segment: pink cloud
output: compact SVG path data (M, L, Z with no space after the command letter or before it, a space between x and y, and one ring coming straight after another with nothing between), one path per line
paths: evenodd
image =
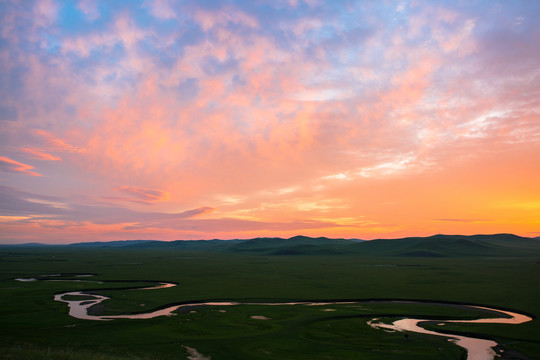
M214 212L215 208L211 207L202 207L196 209L188 210L180 214L178 214L178 217L187 218L191 218L208 214Z
M101 31L73 37L68 37L63 40L61 44L61 49L64 54L72 52L82 57L88 57L93 50L105 48L107 51L118 44L122 44L128 51L133 50L138 41L145 37L153 34L137 27L128 13L120 13L115 19L115 21L105 29ZM131 63L139 58L135 56L125 60Z
M30 165L18 162L14 160L10 159L6 157L0 157L0 170L7 172L21 173L32 176L42 176L41 174L31 171L34 167Z
M35 148L22 148L21 150L26 153L30 154L30 158L35 159L41 160L56 161L62 160L60 157L47 153L46 150Z
M170 19L177 18L176 14L173 7L174 3L170 0L150 0L145 2L145 5L149 8L152 15L159 19Z
M52 151L72 153L80 153L84 151L80 147L74 146L57 137L56 135L48 131L37 129L39 130L33 130L33 133L43 138L46 142L48 146L47 151Z
M162 190L142 188L134 186L122 186L115 188L116 191L124 193L136 198L143 202L148 203L159 201L165 201L169 199L170 195L168 192Z
M79 0L77 4L77 7L85 14L88 19L92 20L92 21L97 19L100 17L100 13L98 7L98 3L94 0Z
M427 92L432 86L431 78L433 74L437 69L441 61L436 56L424 55L421 59L417 59L406 71L394 74L392 81L392 87L390 91L381 96L382 102L387 106L391 106L399 109L408 106L413 106L423 99Z
M238 9L231 6L223 7L220 11L214 11L199 9L196 10L194 14L194 18L201 26L204 31L210 30L216 27L220 27L230 23L240 25L249 28L255 28L259 26L257 19Z
M38 25L43 26L47 26L54 22L58 15L59 6L55 0L42 0L38 2L37 1L37 5L34 9L35 20Z

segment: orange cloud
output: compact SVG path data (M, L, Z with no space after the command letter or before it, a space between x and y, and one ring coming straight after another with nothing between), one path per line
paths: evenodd
M21 173L32 176L43 176L40 174L29 170L34 169L33 166L15 161L6 157L0 157L0 170L7 172Z

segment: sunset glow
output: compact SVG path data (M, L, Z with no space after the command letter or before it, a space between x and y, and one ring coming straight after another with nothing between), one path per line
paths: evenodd
M28 1L9 0L0 3L0 243L46 242L53 243L134 239L222 239L302 235L369 239L445 234L508 233L540 237L540 1L331 1L303 0L215 1L146 0L136 1L50 0Z

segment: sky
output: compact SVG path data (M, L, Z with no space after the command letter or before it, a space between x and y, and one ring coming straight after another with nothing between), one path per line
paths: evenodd
M533 237L540 234L540 1L359 1L279 0L196 1L182 0L4 0L0 2L0 243L64 243L136 239L179 240L303 235L367 239L444 234L510 233Z

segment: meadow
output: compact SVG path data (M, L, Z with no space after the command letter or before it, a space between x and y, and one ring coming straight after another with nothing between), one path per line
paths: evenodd
M397 319L406 315L437 319L471 319L483 316L479 312L455 307L430 304L379 303L367 301L371 299L404 299L475 304L516 310L536 317L540 316L540 257L538 253L518 256L451 256L445 257L353 255L283 255L222 251L207 251L151 247L84 247L0 247L0 351L6 359L174 359L197 358L190 348L212 359L463 359L465 351L442 337L418 334L389 333L371 328L367 323L372 318ZM281 302L309 300L356 300L362 303L319 306L291 305L287 306L240 305L223 307L200 306L183 309L174 316L142 320L119 319L111 321L80 320L69 316L67 304L53 301L56 293L88 289L111 298L92 311L101 314L115 314L143 312L177 303L206 301ZM490 324L455 324L445 326L445 330L471 334L498 341L507 359L540 359L540 322L536 319L520 325ZM157 281L175 282L178 286L166 289L137 291L131 288L146 285L151 286ZM83 281L40 281L20 282L15 278L53 279L59 273L58 279ZM76 274L94 275L82 278Z

